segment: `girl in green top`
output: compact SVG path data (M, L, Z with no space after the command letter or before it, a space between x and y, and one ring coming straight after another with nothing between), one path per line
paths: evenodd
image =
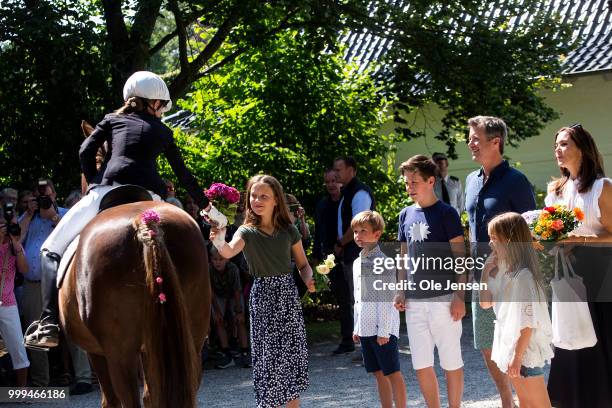
M247 204L245 220L229 243L225 243L225 229L211 229L211 241L222 257L231 258L243 250L251 273L255 278L249 301L251 345L253 360L253 375L257 407L299 406L299 395L308 387L308 364L304 321L295 283L292 276L292 256L308 291L315 292L315 286L311 268L308 262L301 241L301 236L291 221L281 185L273 176L259 175L251 178L247 185Z

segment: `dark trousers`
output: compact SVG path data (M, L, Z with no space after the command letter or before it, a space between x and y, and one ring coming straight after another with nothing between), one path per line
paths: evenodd
M339 309L341 330L342 344L351 345L353 344L352 337L354 322L353 321L353 309L352 296L347 281L346 281L342 263L338 263L330 272L329 276L330 280L332 294L335 296Z

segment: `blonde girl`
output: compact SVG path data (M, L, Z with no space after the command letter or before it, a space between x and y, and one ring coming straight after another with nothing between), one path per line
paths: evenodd
M496 317L493 346L491 357L501 371L507 373L518 396L521 408L535 408L552 407L544 379L544 365L553 357L552 338L552 328L538 263L537 255L532 245L532 237L527 224L520 214L509 212L497 216L490 221L488 229L492 251L484 266L481 283L485 283L487 288L480 291L480 306L485 309L493 307Z

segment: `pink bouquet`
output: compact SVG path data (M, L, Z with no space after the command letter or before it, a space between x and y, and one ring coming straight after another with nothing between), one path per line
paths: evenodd
M238 204L240 198L240 193L236 188L220 183L213 183L205 192L206 197L211 201L217 210L227 217L229 224L233 224Z

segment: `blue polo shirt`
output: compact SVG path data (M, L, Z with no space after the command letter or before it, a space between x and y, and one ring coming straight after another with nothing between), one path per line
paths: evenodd
M525 175L514 168L510 167L506 160L493 169L488 180L484 184L484 172L482 168L469 174L466 179L466 186L465 203L469 221L470 235L471 244L480 243L479 248L488 248L489 237L487 228L490 220L500 214L507 212L514 212L521 213L535 209L536 205L534 193L531 185ZM472 252L472 256L481 255L482 249L476 253Z

